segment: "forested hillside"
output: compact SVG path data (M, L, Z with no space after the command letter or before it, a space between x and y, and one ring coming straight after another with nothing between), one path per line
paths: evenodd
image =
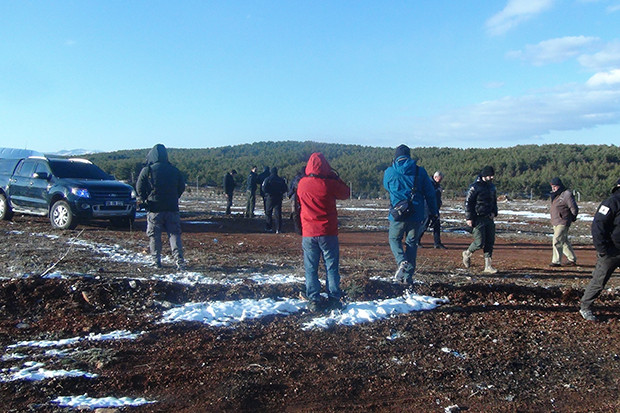
M412 156L431 174L438 169L445 173L444 185L446 197L462 196L481 168L487 164L495 167L498 192L514 197L524 197L545 198L549 191L549 180L555 176L560 176L567 186L579 192L582 200L600 200L607 196L611 187L620 176L620 147L613 145L524 145L507 148L473 149L441 148L412 148ZM305 163L312 152L322 151L342 178L351 185L354 197L385 197L385 192L382 185L383 172L392 162L394 148L383 148L352 145L286 141L282 142L261 142L250 144L202 149L181 149L169 148L169 159L183 172L190 187L203 186L222 186L224 172L234 169L238 170L237 181L240 188L245 189L245 181L251 167L257 165L260 173L265 166L277 166L282 176L290 180ZM150 148L138 150L129 150L88 155L88 158L119 179L134 183Z

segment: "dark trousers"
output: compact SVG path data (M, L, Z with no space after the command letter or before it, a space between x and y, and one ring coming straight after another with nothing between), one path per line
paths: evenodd
M484 216L477 216L474 223L473 233L474 240L468 248L469 252L472 253L479 249L483 249L485 259L492 257L495 240L495 224L492 218Z
M265 196L266 218L266 230L274 230L277 232L281 232L282 216L282 197Z
M256 199L256 192L254 191L249 191L247 201L246 207L245 216L246 217L250 218L254 216L255 205Z
M620 252L614 255L598 256L595 268L593 272L591 280L587 287L581 300L581 309L590 309L594 301L600 294L613 273L620 265Z
M440 238L441 230L439 216L431 217L427 216L424 222L423 230L420 233L420 238L417 243L420 245L421 239L426 231L429 227L433 229L434 245L437 246L441 245L441 236Z
M231 193L226 193L227 197L226 215L229 215L231 212L231 207L233 203L233 192L229 192Z

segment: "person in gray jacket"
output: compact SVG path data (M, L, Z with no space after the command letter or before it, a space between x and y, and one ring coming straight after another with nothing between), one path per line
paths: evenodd
M141 200L146 204L147 214L147 233L150 243L150 250L153 260L153 265L158 268L162 268L161 259L162 245L161 236L163 231L167 232L173 256L176 261L177 268L181 270L185 269L185 265L181 237L181 224L178 201L185 189L185 182L179 170L168 161L168 155L165 146L157 143L149 152L146 159L146 164L140 172L136 185L136 189Z
M575 221L579 211L572 192L566 188L560 178L556 177L550 181L551 189L551 198L550 210L551 222L554 231L552 244L553 248L551 267L557 267L561 266L562 255L566 256L568 260L567 266L576 266L576 257L568 236L568 231L571 223Z

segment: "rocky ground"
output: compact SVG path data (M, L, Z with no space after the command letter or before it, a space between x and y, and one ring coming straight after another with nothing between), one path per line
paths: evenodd
M596 257L587 232L595 204L581 204L586 217L571 228L579 267L549 268L551 229L544 217L545 203L502 201L494 263L501 271L494 276L482 275L482 254L476 253L471 270L462 269L461 252L472 240L463 229L461 201L447 201L443 211L445 250L420 249L415 293L449 299L435 310L415 312L360 325L304 330L299 326L312 315L306 312L245 321L230 327L211 327L197 322L157 323L166 309L189 302L275 297L299 297L303 284L225 283L190 285L166 282L151 275L175 272L169 261L163 270L151 270L144 259L147 245L144 217L139 217L133 230L118 230L101 223L82 225L73 231L55 232L44 218L18 216L0 223L0 350L0 410L10 412L61 412L76 411L50 402L59 396L87 394L91 397L140 397L157 402L119 410L141 412L259 411L428 411L517 412L538 411L607 412L620 411L620 282L614 276L596 305L601 322L585 322L577 313L579 299L592 272ZM195 193L187 195L182 202L183 240L191 270L219 280L253 274L302 274L300 239L287 221L284 234L265 233L263 218L242 219L238 207L232 217L224 217L222 200ZM387 243L385 201L351 201L341 203L341 282L349 302L402 296L405 287L389 281L396 268ZM143 332L132 340L78 341L65 356L53 356L36 347L11 348L21 340L56 340L114 331ZM47 369L81 370L96 374L93 378L64 376L35 381L9 379L9 372L25 360L45 363ZM431 234L422 240L430 248ZM118 251L133 259L118 259Z

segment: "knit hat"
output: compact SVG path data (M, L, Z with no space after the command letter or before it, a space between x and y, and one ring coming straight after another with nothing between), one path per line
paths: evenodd
M560 187L564 186L560 178L558 177L554 177L556 178L551 179L550 184L556 186L560 186Z
M396 149L394 158L396 159L402 156L405 156L409 158L411 157L410 152L410 148L407 146L403 144L400 144Z
M491 166L485 166L482 170L480 175L483 177L492 176L496 175L495 174L494 168Z

